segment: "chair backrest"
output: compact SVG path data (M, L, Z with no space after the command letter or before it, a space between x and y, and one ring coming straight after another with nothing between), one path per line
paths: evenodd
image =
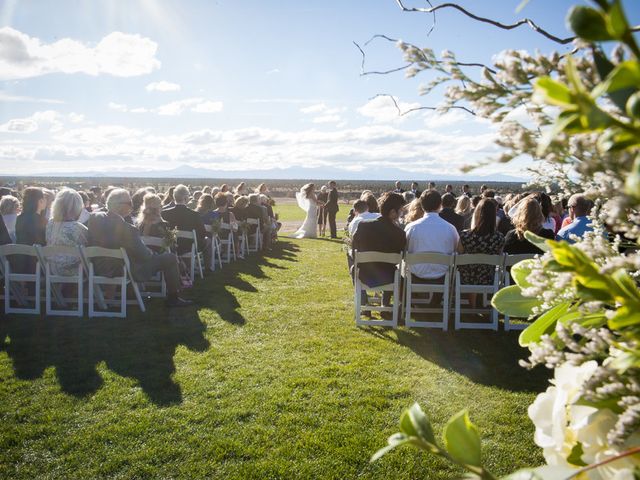
M27 256L38 257L38 255L35 246L31 245L17 244L6 244L0 246L0 256L23 255Z
M406 265L425 264L434 264L452 266L454 263L456 258L454 254L446 254L435 252L421 252L419 253L407 253L405 256L405 261Z
M402 253L390 253L370 251L364 252L354 251L355 255L355 264L369 263L373 262L380 263L399 264L402 259Z
M61 255L73 257L81 258L81 255L79 246L57 245L50 245L48 246L36 246L37 251L39 251L42 259L47 259L54 256Z
M222 222L220 225L220 228L224 230L232 230L232 228L231 224Z
M179 239L185 239L190 240L192 241L196 251L198 251L197 236L196 232L195 230L189 231L184 231L178 230L176 233L176 237Z
M118 249L110 249L102 247L94 246L85 247L81 250L83 254L86 259L97 258L111 258L124 260L124 250L120 248Z
M534 254L505 254L505 258L504 265L506 267L511 267L516 264L520 262L525 260L532 259L537 255Z
M247 220L247 224L250 225L258 225L260 224L260 220L258 219L252 218L248 218Z
M501 267L504 261L504 255L478 254L460 254L456 256L456 265L470 265L472 264L489 265Z
M144 244L145 245L149 247L158 247L163 248L164 246L164 242L162 238L150 236L141 236L141 239Z

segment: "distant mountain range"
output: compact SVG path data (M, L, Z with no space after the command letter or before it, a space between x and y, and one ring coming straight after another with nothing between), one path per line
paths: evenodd
M378 168L354 171L330 167L307 168L301 167L293 167L282 169L257 170L245 171L230 170L226 171L195 167L188 165L183 165L167 170L146 170L132 169L124 171L105 171L59 172L39 173L27 175L3 175L0 171L0 177L50 177L109 178L148 178L167 179L171 178L182 179L200 178L211 179L263 179L267 180L290 179L318 179L391 181L395 180L410 181L470 181L505 182L524 182L528 180L525 176L519 177L502 174L493 174L483 175L471 173L467 174L452 173L432 174L417 173L413 174L404 170L395 168Z

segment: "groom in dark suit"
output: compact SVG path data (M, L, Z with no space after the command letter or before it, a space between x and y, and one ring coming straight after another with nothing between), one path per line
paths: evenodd
M328 199L325 208L326 212L327 212L330 229L331 238L337 238L336 214L339 210L338 201L338 192L336 188L336 182L332 180L329 184L330 192L329 190Z

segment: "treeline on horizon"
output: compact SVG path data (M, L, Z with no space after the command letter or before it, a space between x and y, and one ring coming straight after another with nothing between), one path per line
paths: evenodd
M205 186L219 186L225 183L234 189L239 183L244 182L252 189L262 183L267 185L272 197L294 197L301 186L307 183L314 183L318 189L333 179L276 179L208 178L153 178L141 177L137 178L127 177L56 177L0 176L0 184L20 190L26 186L35 186L56 189L67 187L79 190L87 190L95 185L104 189L109 186L116 186L125 188L133 191L145 186L152 186L159 192L164 192L170 187L179 184L185 184L193 190L198 190ZM370 190L376 194L395 189L395 180L336 180L341 196L358 197L363 190ZM500 182L465 180L439 180L434 182L438 190L444 190L446 184L452 184L455 192L460 193L464 184L469 184L473 193L479 193L480 186L484 185L499 192L523 192L523 184L519 182ZM420 190L425 190L430 179L417 180ZM409 189L411 181L401 181L403 189Z

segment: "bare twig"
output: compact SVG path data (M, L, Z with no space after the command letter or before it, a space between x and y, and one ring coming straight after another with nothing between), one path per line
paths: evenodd
M527 25L536 32L557 43L565 45L572 42L576 37L560 38L548 32L540 27L530 19L526 18L520 20L512 24L505 24L495 20L475 15L456 3L443 3L429 8L411 7L406 7L402 0L396 0L396 2L401 9L406 12L434 13L438 10L448 8L452 8L477 21L490 24L505 30L511 30L519 27L523 25Z
M390 94L384 94L380 93L382 94L377 94L370 98L369 97L369 101L379 97L387 97L391 99L394 105L398 112L398 116L404 116L415 111L422 110L430 110L435 111L441 109L438 107L425 106L415 107L407 110L403 112L394 96ZM453 105L446 108L449 109L458 109L466 111L472 115L476 116L475 112L466 107L462 106Z

